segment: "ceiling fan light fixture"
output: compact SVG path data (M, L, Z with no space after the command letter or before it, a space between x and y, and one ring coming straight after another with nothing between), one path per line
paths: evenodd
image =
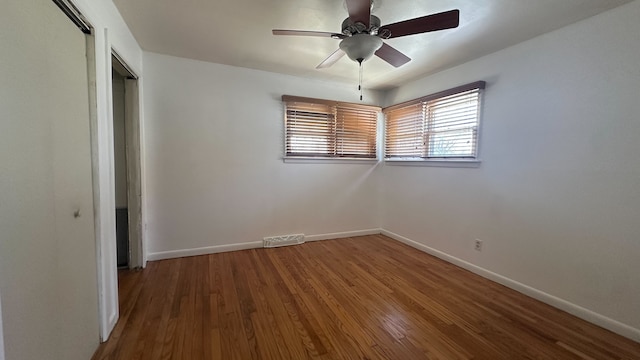
M342 40L339 45L340 49L344 51L349 58L360 63L367 60L373 56L376 51L382 47L383 41L379 37L367 34L356 34Z

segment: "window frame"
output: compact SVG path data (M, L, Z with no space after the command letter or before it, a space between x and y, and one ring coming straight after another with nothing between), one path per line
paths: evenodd
M379 140L380 116L382 108L377 106L329 100L286 95L282 95L283 117L283 130L284 134L283 139L283 161L294 163L359 163L376 162L380 161ZM327 106L333 110L333 116L329 115L328 119L332 117L333 125L328 126L327 130L333 138L331 142L335 148L326 152L328 153L305 153L301 152L299 156L289 151L290 139L288 122L291 120L288 117L288 103L302 103ZM339 127L338 124L341 120L341 116L350 111L358 111L358 110L370 112L374 113L374 119L373 127L369 123L370 128L373 132L369 134L365 129L365 137L373 139L373 152L366 155L360 156L339 155L338 144L349 138L341 138L340 135L344 129ZM347 109L344 114L338 109ZM372 153L374 156L367 156Z
M387 107L383 109L384 118L383 151L383 159L387 165L397 165L432 166L457 167L478 167L481 161L479 157L483 94L487 83L483 81L478 81L428 95ZM424 148L417 150L423 153L423 156L411 156L403 157L399 156L389 157L387 154L388 132L388 113L403 109L408 109L413 106L420 106L425 107L427 103L455 95L464 93L475 90L478 91L478 102L475 126L475 143L473 156L429 156L428 135L425 134L422 143ZM422 124L423 130L433 120L428 116L424 115L422 118Z

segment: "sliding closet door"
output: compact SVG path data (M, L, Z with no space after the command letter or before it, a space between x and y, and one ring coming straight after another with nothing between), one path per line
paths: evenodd
M9 0L3 2L0 13L0 148L0 287L6 360L33 359L89 359L99 342L95 239L94 230L86 44L87 38L62 12L51 0Z

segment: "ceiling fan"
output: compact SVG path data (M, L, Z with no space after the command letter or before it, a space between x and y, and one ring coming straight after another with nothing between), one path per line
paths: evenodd
M374 54L395 67L399 67L412 60L399 51L387 44L383 40L421 33L437 31L446 29L455 28L459 25L459 10L453 10L412 19L382 26L379 18L371 14L372 0L345 0L349 17L342 22L342 33L321 32L317 31L281 30L276 29L272 31L273 35L282 35L328 37L335 39L340 39L339 49L330 55L315 68L319 69L330 67L345 55L362 65L362 62L371 58Z

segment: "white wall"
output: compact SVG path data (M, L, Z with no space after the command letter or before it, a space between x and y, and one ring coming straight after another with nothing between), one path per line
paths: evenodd
M487 80L480 147L481 168L452 168L384 166L382 170L382 228L628 325L626 334L640 339L640 240L640 140L640 100L640 44L637 37L640 32L640 0L461 66L410 83L388 94L386 104L396 103L477 80ZM484 240L483 252L474 252L472 244L476 238Z
M184 59L145 52L144 61L146 84L144 103L146 118L146 164L148 199L149 253L261 241L264 236L298 233L310 235L377 228L377 199L372 195L376 189L375 164L301 164L283 163L283 109L280 97L284 94L358 102L357 85L349 86ZM381 100L378 93L368 92L364 97L374 103Z

